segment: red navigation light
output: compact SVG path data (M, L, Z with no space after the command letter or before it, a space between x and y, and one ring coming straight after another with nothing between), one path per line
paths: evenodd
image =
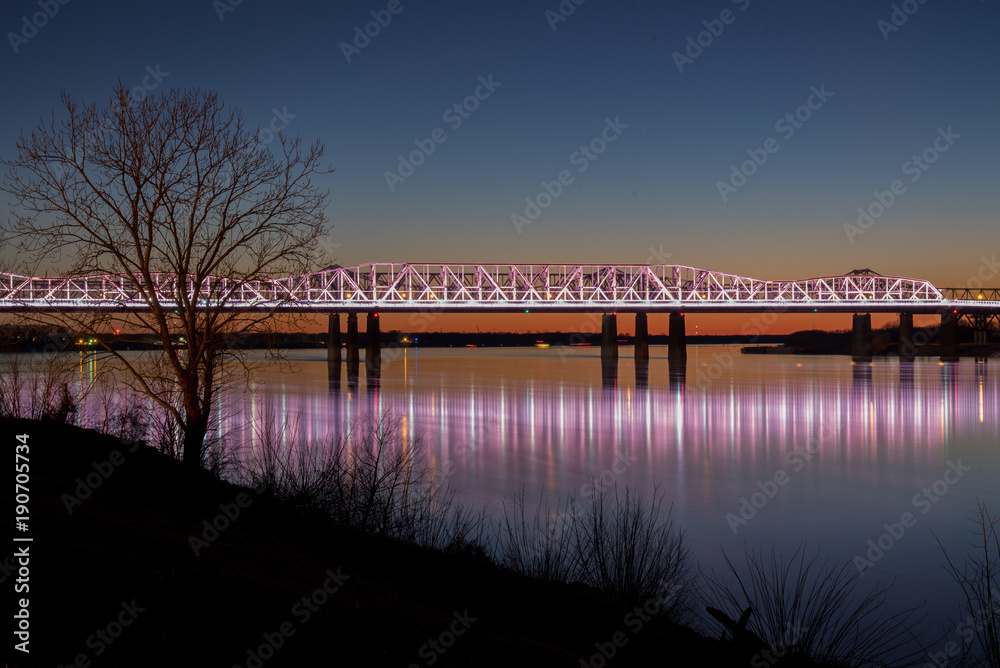
M374 318L378 318L379 316L379 314L378 313L374 313L373 316Z

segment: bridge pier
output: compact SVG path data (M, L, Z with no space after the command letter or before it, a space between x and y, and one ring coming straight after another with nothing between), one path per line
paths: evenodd
M957 313L948 312L941 315L941 325L939 331L939 336L940 358L942 362L959 362L958 325L959 317Z
M898 355L901 360L911 362L915 359L916 347L913 341L914 330L912 313L901 313L899 323L899 332L897 349Z
M648 337L648 318L646 312L637 312L635 315L634 357L637 366L640 361L645 361L648 363L649 356Z
M685 317L683 313L670 313L669 318L668 361L676 365L678 363L685 363L687 359L686 344Z
M366 329L366 381L370 385L379 383L381 374L381 356L380 335L379 314L376 312L369 312L367 316Z
M340 322L339 313L330 313L328 325L328 379L331 391L338 392L341 380L342 356Z
M974 344L978 346L986 345L988 342L990 315L975 314L968 317L970 318L973 327L974 335Z
M617 317L615 313L610 314L602 314L601 354L602 360L612 360L617 362L618 358L618 345L617 338L618 334L617 325Z
M873 342L871 326L871 314L854 314L851 344L851 353L853 362L870 362L873 357Z
M352 312L347 318L347 338L346 342L347 354L347 373L349 385L352 383L356 387L358 382L359 364L358 331L357 314Z
M330 313L328 325L328 363L338 365L342 363L342 352L340 322L339 313Z

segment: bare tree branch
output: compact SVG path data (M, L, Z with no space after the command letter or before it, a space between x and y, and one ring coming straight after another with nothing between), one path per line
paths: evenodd
M120 83L106 106L79 104L63 93L64 120L57 121L55 114L18 140L16 158L1 161L7 171L3 189L14 198L8 231L28 261L53 262L66 253L71 261L62 273L76 275L113 274L128 277L149 305L148 313L66 313L34 317L95 338L126 375L131 388L147 395L174 415L185 431L184 461L200 466L205 434L218 388L247 361L226 345L228 339L272 326L271 314L228 310L230 294L240 283L306 273L317 255L319 239L328 232L325 211L328 193L319 189L313 178L330 173L321 163L325 150L320 142L307 146L280 133L275 150L262 150L258 131L251 132L239 112L224 105L214 92L177 90L136 101ZM162 344L162 350L136 358L113 349L106 336L115 329L149 334ZM183 399L182 408L156 390L169 380ZM166 291L154 275L171 272L176 280ZM225 356L237 356L239 366L221 364ZM211 276L226 276L229 283L205 280ZM184 346L177 346L176 336L184 336Z

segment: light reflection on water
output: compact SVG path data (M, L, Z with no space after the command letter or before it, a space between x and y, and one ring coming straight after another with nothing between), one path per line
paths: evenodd
M1000 456L1000 394L998 365L964 360L957 366L923 358L910 365L880 358L871 365L853 365L847 357L741 355L736 347L690 347L686 378L670 376L665 348L652 347L647 388L637 381L629 349L624 349L614 385L603 383L598 349L575 350L568 356L556 349L406 349L398 359L384 361L380 387L367 388L362 363L360 387L349 387L345 377L330 383L324 351L291 351L296 370L284 374L273 366L256 375L254 389L225 397L225 433L245 430L274 410L289 417L288 442L321 444L362 416L374 413L398 416L407 435L419 437L432 468L449 476L461 499L498 506L523 488L531 500L543 492L553 501L596 477L648 491L659 484L704 568L720 568L720 547L737 556L745 547L790 550L806 539L836 561L848 560L865 551L902 513L913 512L918 522L864 577L865 584L896 579L892 600L905 605L928 599L935 632L959 603L932 531L956 554L965 552L978 497L1000 513L996 481ZM934 503L917 505L914 497L941 479L950 461L972 467ZM726 514L739 515L742 499L762 500L769 489L773 494L749 521L732 529Z

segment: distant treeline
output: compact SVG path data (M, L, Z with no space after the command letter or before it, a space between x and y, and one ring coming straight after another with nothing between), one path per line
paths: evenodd
M418 333L393 330L380 333L382 347L408 346L437 347L526 347L538 345L583 345L600 346L601 333L557 332L506 333L490 332L424 332ZM155 350L163 346L149 334L107 334L97 338L60 329L44 329L14 325L0 325L0 352L46 352L101 349L103 343L118 350ZM806 353L850 354L851 331L802 330L786 335L687 335L687 344L733 344L737 345L778 344ZM220 341L223 347L244 349L277 348L289 349L326 348L327 333L286 333L229 334ZM873 330L873 347L875 354L895 352L898 342L898 326L889 325ZM973 343L973 329L960 324L959 339L961 343ZM935 327L915 328L915 333L924 331L924 340L933 343L937 340ZM668 335L650 335L650 345L668 345ZM619 345L634 345L634 336L618 335ZM173 345L183 347L185 342L176 334ZM359 334L359 346L365 347L365 333ZM346 343L346 334L341 334L342 345Z
M829 331L821 330L801 330L783 337L785 346L804 353L850 354L852 331L848 330ZM896 353L899 341L899 329L897 325L887 325L872 331L873 347L873 354ZM914 340L937 343L937 327L914 327ZM972 327L959 324L959 343L974 343L974 332Z
M380 333L382 347L399 346L445 347L522 347L540 344L559 345L585 345L600 346L601 333L555 332L529 333L467 332L407 332L393 330ZM14 325L0 325L0 352L46 352L99 349L105 344L112 348L122 350L153 350L161 348L162 344L149 334L107 333L96 338L62 329L46 329ZM257 333L226 336L221 342L223 346L242 349L274 347L287 349L322 348L327 346L328 335L324 333ZM687 344L751 344L756 343L777 344L784 343L788 337L783 335L742 336L738 335L687 335ZM648 342L652 345L667 345L667 335L651 335ZM634 345L634 336L619 335L619 345ZM183 347L184 343L178 334L174 336L174 345ZM359 337L359 346L365 347L365 335L363 331ZM346 344L346 334L341 334L342 344Z

